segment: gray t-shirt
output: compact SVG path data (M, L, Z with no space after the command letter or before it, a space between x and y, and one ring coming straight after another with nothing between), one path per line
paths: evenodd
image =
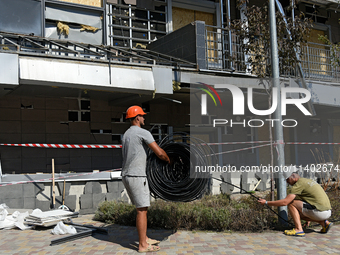
M122 154L123 158L122 171L122 176L137 176L146 177L146 164L147 156L146 152L149 144L155 141L153 137L150 132L144 129L137 126L132 126L124 133L122 141Z

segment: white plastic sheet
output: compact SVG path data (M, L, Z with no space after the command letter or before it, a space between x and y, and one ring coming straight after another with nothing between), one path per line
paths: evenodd
M51 232L53 234L58 235L71 234L75 234L77 233L76 229L72 226L66 225L61 221L60 221Z
M26 218L29 214L28 212L22 213L18 212L20 211L15 211L13 214L9 215L8 214L8 210L7 212L8 206L5 204L1 204L0 207L0 229L11 229L16 227L22 230L30 229L32 228L25 225L24 224L25 216Z

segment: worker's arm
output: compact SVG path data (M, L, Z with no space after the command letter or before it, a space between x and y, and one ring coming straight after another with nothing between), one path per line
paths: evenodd
M296 195L294 194L290 194L285 198L280 200L272 201L267 201L264 199L260 198L258 201L259 203L263 205L267 203L268 206L287 206L289 204L295 199Z
M153 142L148 145L151 150L156 154L156 156L162 160L167 161L165 162L170 163L170 160L168 156L165 151L161 148L160 148L156 142Z

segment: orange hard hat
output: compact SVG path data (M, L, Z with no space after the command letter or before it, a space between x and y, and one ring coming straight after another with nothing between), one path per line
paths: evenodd
M126 119L128 119L136 117L138 115L146 115L146 114L140 106L132 106L128 108L126 114Z

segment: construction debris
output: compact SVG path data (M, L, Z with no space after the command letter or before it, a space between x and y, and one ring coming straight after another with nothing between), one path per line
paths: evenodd
M42 226L47 227L55 225L59 223L60 221L68 219L72 217L78 217L79 212L74 212L57 209L58 210L54 210L42 212L40 209L35 209L29 216L25 218L25 224L30 225Z
M54 228L51 232L52 234L57 235L74 234L78 233L77 232L74 226L65 225L61 220Z
M81 24L82 29L81 27L80 31L89 31L94 33L98 30L100 29L92 26L86 25Z
M24 225L24 220L29 214L28 212L22 213L21 213L18 211L16 211L10 215L7 209L9 209L7 205L5 204L1 204L0 207L0 229L11 229L16 227L22 230L30 229L32 227L29 227Z
M181 83L177 81L173 81L173 91L176 91L181 90L181 85L180 87Z
M66 24L60 21L58 21L57 24L57 26L59 34L69 35L69 26Z
M50 246L51 246L67 242L90 236L96 231L95 229L91 229L83 227L75 227L77 233L63 237L52 240L51 241Z
M65 221L66 224L74 226L76 233L71 235L67 235L67 236L55 239L51 241L50 246L51 246L71 241L89 236L91 236L95 233L108 235L108 228L98 227L91 225L86 224L84 225L73 223L71 219L70 218L66 220Z

